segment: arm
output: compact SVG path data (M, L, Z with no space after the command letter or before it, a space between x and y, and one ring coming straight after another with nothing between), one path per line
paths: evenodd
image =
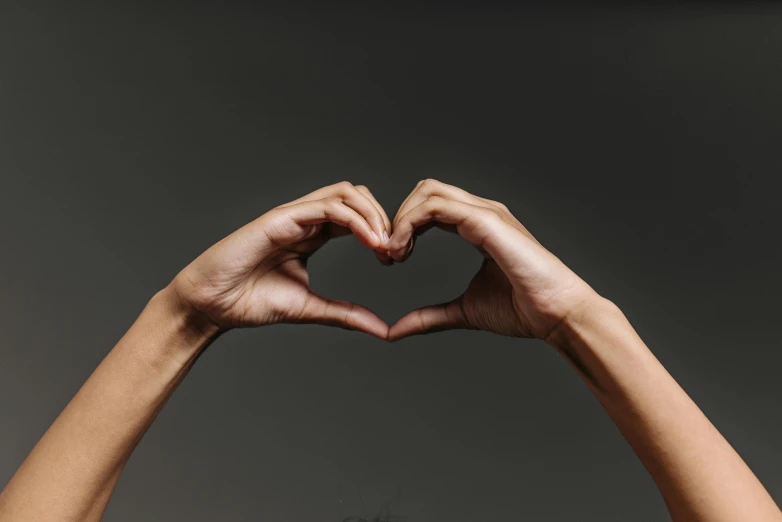
M154 296L133 325L106 357L37 444L0 496L0 520L4 522L34 520L69 521L92 521L100 519L121 472L131 453L173 391L201 352L217 332L210 325L202 324L179 305L170 291L164 290Z
M386 339L387 325L366 308L320 296L310 291L304 260L331 238L351 233L365 246L375 251L385 244L383 235L391 231L387 216L366 188L343 183L325 188L274 209L213 246L182 271L166 288L154 296L129 330L105 358L30 453L0 496L0 522L40 520L53 521L99 521L128 458L160 410L203 350L225 329L288 322L329 324L362 331ZM380 251L378 258L386 263L388 258Z
M505 335L544 339L569 361L597 397L652 476L665 500L674 522L780 522L782 513L750 469L642 342L619 309L599 295L538 242L504 205L433 180L421 182L400 207L393 224L394 231L387 250L395 261L402 262L411 254L415 236L433 225L458 233L481 251L486 259L464 294L450 302L415 310L402 318L389 329L389 340L438 330L459 328L482 329Z
M701 521L728 522L744 520L761 522L782 520L782 515L772 499L747 465L649 350L617 307L606 300L596 298L576 310L546 340L568 359L583 367L582 377L609 414L653 478L664 498L674 521Z

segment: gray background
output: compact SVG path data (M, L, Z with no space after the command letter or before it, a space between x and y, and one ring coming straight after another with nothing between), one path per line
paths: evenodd
M782 165L782 7L771 4L601 5L510 9L498 3L416 8L414 3L265 7L221 3L77 5L0 3L0 481L5 484L30 449L153 294L204 248L271 207L343 178L368 185L391 215L418 179L434 177L506 203L539 239L602 293L620 305L659 358L733 444L776 498L782 497L778 316L781 285L777 182ZM474 332L448 332L391 344L341 329L283 326L227 333L203 356L134 453L110 504L105 520L223 520L338 521L349 516L372 517L398 493L392 513L409 521L536 520L666 520L665 506L649 477L601 408L566 362L544 344ZM435 231L423 237L409 263L385 269L351 237L329 244L310 263L315 289L368 305L391 323L410 308L459 295L481 258L456 237Z

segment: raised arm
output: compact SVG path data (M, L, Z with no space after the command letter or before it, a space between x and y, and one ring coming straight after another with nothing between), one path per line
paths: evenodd
M433 331L458 328L482 329L505 335L544 339L570 362L612 418L656 482L675 522L782 522L782 513L746 464L642 342L619 308L599 295L538 242L503 204L475 196L458 188L429 179L419 184L398 210L388 251L395 261L404 261L411 252L416 235L435 225L458 233L484 253L485 261L463 295L450 302L413 311L399 320L389 331L389 340Z
M340 183L317 191L291 203L276 208L217 243L177 275L171 284L152 298L134 324L101 363L34 448L0 495L0 521L90 522L100 519L124 466L136 445L204 348L223 331L233 327L266 325L281 322L304 322L328 324L363 331L385 339L388 325L361 306L322 297L310 291L304 260L331 238L352 232L365 247L380 250L390 229L389 219L366 188ZM381 262L389 259L381 252L377 253Z

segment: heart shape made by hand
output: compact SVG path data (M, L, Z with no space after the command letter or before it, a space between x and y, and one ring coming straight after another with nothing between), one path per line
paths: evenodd
M310 288L317 294L366 307L390 326L409 312L425 305L448 301L461 294L482 262L482 257L472 245L451 234L436 230L417 238L413 254L403 262L386 263L378 262L373 252L351 237L329 242L307 261L307 268L310 278Z
M272 210L217 243L187 267L173 280L177 298L207 318L204 323L217 329L288 322L320 323L360 330L391 341L412 335L448 329L482 329L505 335L545 338L572 307L592 290L534 238L503 204L431 179L420 182L401 204L392 221L368 189L345 182L320 189ZM323 297L310 289L307 259L334 237L353 234L361 245L374 251L384 265L405 262L412 253L417 237L434 227L457 234L483 254L483 262L461 296L446 302L418 308L406 314L390 326L367 308L353 303Z
M483 329L504 335L528 337L538 335L539 328L524 313L525 304L496 257L510 266L507 257L517 254L502 247L504 241L523 238L541 259L566 276L563 280L570 283L572 273L538 243L503 204L476 196L456 187L433 180L426 180L419 183L401 205L393 220L389 221L383 209L372 196L371 200L384 219L382 225L389 236L377 245L369 245L383 264L390 265L407 261L412 253L418 237L431 228L437 228L460 235L475 247L483 256L483 262L463 292L457 297L448 301L415 309L405 314L387 329L386 338L391 341L412 335L451 329ZM354 314L359 324L350 325L374 333L382 330L378 323L380 319L366 308L351 304L348 313ZM423 284L427 279L412 278L395 289L408 289L414 279ZM371 197L366 187L356 187L359 191Z

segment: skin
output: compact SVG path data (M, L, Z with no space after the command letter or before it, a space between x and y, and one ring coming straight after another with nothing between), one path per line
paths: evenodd
M341 182L274 209L220 241L182 270L167 287L154 296L121 341L113 348L32 451L0 495L0 522L36 520L99 521L128 458L167 400L206 347L228 329L285 322L326 324L361 331L392 341L413 335L458 328L480 329L505 336L542 338L567 359L605 408L654 479L675 522L782 521L782 513L749 468L646 347L619 309L601 296L543 247L503 205L431 179L419 183L400 207L392 223L367 188ZM408 259L418 235L435 226L457 233L480 251L486 260L463 294L453 301L412 311L390 327L365 307L320 296L309 290L305 260L330 239L351 233L386 265Z

